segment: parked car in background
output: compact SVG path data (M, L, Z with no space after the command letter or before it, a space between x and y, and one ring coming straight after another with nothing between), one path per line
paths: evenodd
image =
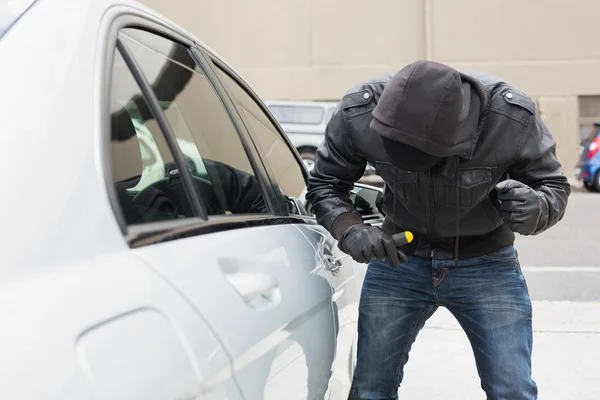
M0 310L0 399L133 400L201 399L206 400L348 399L354 367L360 282L366 266L344 256L333 237L318 224L305 197L307 170L287 136L257 95L227 63L188 32L144 6L125 0L27 0L0 3L0 122L0 168L6 195L0 197L1 251ZM380 225L381 189L356 184L351 199L367 221Z
M339 102L317 101L301 101L267 100L265 103L275 118L276 118L294 146L296 148L306 167L309 171L314 167L315 153L317 149L323 141L327 124ZM382 184L381 178L375 175L375 169L369 164L368 164L361 182L379 186Z
M600 122L593 124L588 134L581 143L579 152L580 156L576 166L575 173L577 179L581 181L586 189L593 192L600 192Z
M292 143L299 153L309 172L314 165L315 151L323 141L324 137L325 129L338 103L334 102L281 101L265 101L266 105L289 137Z

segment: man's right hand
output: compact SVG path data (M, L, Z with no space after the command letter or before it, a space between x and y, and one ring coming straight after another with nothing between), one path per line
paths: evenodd
M397 248L391 235L387 233L379 227L375 227L368 224L356 224L345 229L340 236L338 242L338 247L344 252L349 255L356 261L360 263L366 263L377 260L384 261L388 261L393 268L398 268L402 262L408 262L407 256Z

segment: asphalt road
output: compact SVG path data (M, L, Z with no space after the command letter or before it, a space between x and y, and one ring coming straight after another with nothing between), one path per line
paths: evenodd
M532 299L539 300L600 301L600 194L576 192L571 195L564 219L551 229L539 235L528 237L518 236L516 243L522 268L527 280Z

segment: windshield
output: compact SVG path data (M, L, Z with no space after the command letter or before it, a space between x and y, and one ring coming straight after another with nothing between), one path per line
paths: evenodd
M34 4L36 0L7 0L9 1L0 2L0 37L1 39L4 35L25 12Z

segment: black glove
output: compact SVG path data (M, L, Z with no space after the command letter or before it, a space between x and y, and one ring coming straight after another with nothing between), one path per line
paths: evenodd
M345 229L340 236L338 243L338 247L344 252L349 255L356 261L360 263L366 263L377 260L384 261L388 260L392 267L398 268L402 262L407 262L408 260L405 254L398 250L391 235L387 233L379 227L375 227L368 224L356 224Z
M518 181L509 179L498 183L496 186L498 200L500 200L502 216L512 230L523 235L530 235L536 232L541 219L544 217L545 201L534 189Z

